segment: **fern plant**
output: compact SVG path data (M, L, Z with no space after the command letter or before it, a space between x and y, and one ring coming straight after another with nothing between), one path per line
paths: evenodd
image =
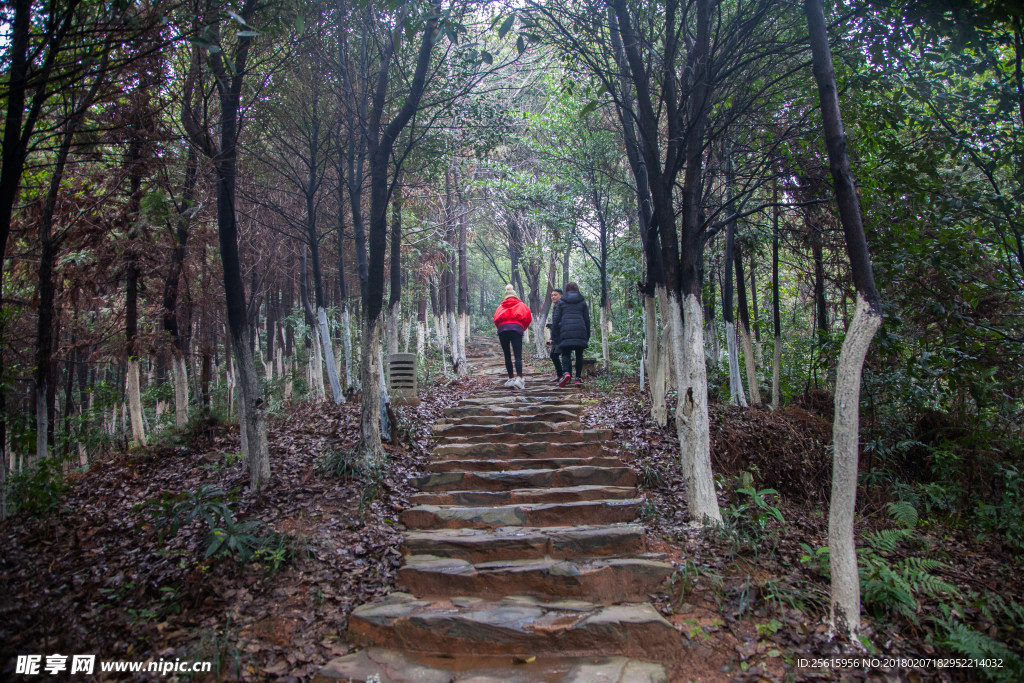
M983 673L986 679L995 683L1016 683L1024 678L1024 660L1003 644L983 633L956 620L947 604L940 605L945 615L945 619L936 619L936 623L945 631L945 636L935 639L936 643L974 661L976 665Z
M926 558L910 557L893 564L876 552L861 552L859 567L863 603L879 618L887 613L900 615L919 625L917 614L920 610L918 599L919 594L939 599L944 594L959 596L961 592L955 586L932 574L934 570L946 567L942 562Z
M946 564L937 560L918 557L908 557L893 563L886 557L896 553L903 544L917 538L914 529L918 522L918 514L913 505L906 501L899 501L888 505L889 515L901 528L880 530L866 534L864 538L867 545L859 550L859 571L863 603L878 619L887 615L904 617L918 625L920 608L918 600L921 595L939 599L943 594L959 597L961 593L957 587L933 574L935 570L946 568Z

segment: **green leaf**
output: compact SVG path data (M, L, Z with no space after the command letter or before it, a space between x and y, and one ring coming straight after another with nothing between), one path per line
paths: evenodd
M254 38L260 35L259 31L251 30L245 30L243 31L239 31L236 33L237 37L242 38Z
M305 25L305 19L303 14L299 13L296 17L295 22L295 29L298 34L304 33Z
M516 15L512 14L504 21L499 29L499 38L504 38L506 34L510 31L514 23Z
M485 50L481 50L480 56L483 62L489 65L493 64L493 55Z
M244 26L248 26L247 22L237 13L229 9L227 12L229 16L237 22Z
M526 47L522 36L519 36L516 43L516 46L519 54L521 54L525 51Z
M596 109L599 104L599 101L595 99L586 104L580 112L579 116L582 118L588 114Z

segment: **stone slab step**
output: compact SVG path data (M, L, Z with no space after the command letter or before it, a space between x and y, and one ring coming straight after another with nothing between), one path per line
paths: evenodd
M548 504L519 504L485 507L420 505L400 512L399 520L409 529L466 528L521 526L539 527L548 526L562 526L575 523L600 525L632 522L636 520L643 500L639 498L618 500L603 500Z
M583 485L585 486L517 489L505 491L481 491L471 490L413 494L409 499L414 505L461 505L478 507L513 504L550 503L572 502L590 500L609 500L634 498L638 492L635 486L621 487Z
M644 527L637 524L549 527L505 527L494 529L455 529L410 531L403 534L402 553L456 558L475 563L514 559L538 559L546 557L558 559L571 559L581 557L640 555L646 551Z
M553 412L566 412L578 416L582 411L582 406L574 403L557 403L543 406L533 407L505 408L491 408L476 406L445 408L443 412L445 417L476 416L541 416Z
M577 397L570 394L552 395L543 399L534 397L512 394L504 394L492 396L461 399L457 405L461 407L494 407L517 408L574 403L578 402Z
M507 595L525 595L546 599L587 599L607 604L626 602L642 602L673 574L672 563L640 558L579 558L571 560L548 558L495 561L474 564L462 559L424 555L409 555L398 573L398 583L405 585L410 593L419 596L443 597L466 596L499 599Z
M479 460L484 459L522 459L540 457L612 457L611 453L607 452L601 442L561 443L538 442L518 443L440 444L431 451L435 457L446 460L461 459Z
M431 472L444 472L457 471L472 472L495 471L508 471L526 469L558 469L566 467L582 466L601 467L622 467L622 461L615 457L592 457L588 458L541 458L498 460L480 460L466 459L439 461L428 464L427 469Z
M579 429L542 432L538 433L534 436L526 434L514 433L492 433L475 436L458 436L436 435L438 444L471 443L518 443L523 441L557 443L604 442L612 439L612 430L581 430Z
M580 423L576 421L557 422L538 420L517 420L502 422L498 424L444 424L435 426L432 433L435 438L460 437L473 437L497 435L513 435L520 436L526 434L553 433L580 429Z
M514 663L511 656L492 655L488 656L440 656L432 654L404 652L373 647L330 660L314 677L314 683L341 681L348 683L455 683L667 683L668 677L664 667L659 664L620 657L574 657L540 656L526 663L525 657Z
M382 600L357 607L349 618L348 642L365 647L384 647L443 654L502 654L600 656L619 656L666 661L677 660L682 654L681 635L648 603L605 606L574 600L546 602L524 596L507 597L496 602L475 598L455 598L449 601L418 600L405 593L393 593Z
M434 492L447 491L498 491L530 488L592 486L634 487L637 483L636 473L631 468L619 466L612 467L574 466L556 469L552 468L521 469L509 471L453 471L441 472L411 479L411 483L421 490Z
M488 426L518 424L539 424L562 423L572 423L576 425L570 429L579 429L578 415L567 411L552 411L541 414L518 415L465 416L461 417L447 416L434 422L434 429L446 426L477 425Z
M527 381L526 388L522 390L502 387L497 389L481 391L474 394L474 398L481 401L489 399L501 400L515 397L519 400L534 401L538 402L555 400L564 401L568 398L576 398L575 385L570 384L566 387L560 388L554 384L537 382L531 383Z

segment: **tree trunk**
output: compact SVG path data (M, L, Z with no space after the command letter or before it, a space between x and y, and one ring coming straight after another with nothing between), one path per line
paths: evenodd
M743 407L747 406L739 371L737 333L735 327L733 315L733 303L734 239L735 221L730 221L726 228L725 267L725 285L723 295L723 316L726 326L726 330L729 376L730 394L730 401ZM727 211L732 212L730 207Z
M551 307L551 294L553 290L556 271L555 253L551 251L543 301L539 300L539 275L535 280L531 277L531 284L530 305L533 318L534 339L537 357L542 359L548 356L545 344L545 330ZM524 339L524 343L528 343L528 337Z
M670 328L666 325L663 330L658 324L655 297L650 294L644 293L645 311L645 332L647 343L647 370L649 377L651 400L651 415L657 425L662 428L667 425L667 409L665 401L666 387L666 350Z
M610 356L608 338L608 326L610 323L610 311L608 306L600 306L600 313L601 340L602 354L602 366L605 373L610 372Z
M715 305L715 286L717 274L713 263L711 268L710 277L705 277L705 290L704 313L705 335L706 339L710 338L712 348L710 354L710 359L716 370L720 367L719 351L717 333L714 317Z
M374 374L382 377L382 369L376 366L379 362L379 322L383 304L384 268L387 233L387 209L389 190L389 166L395 142L418 108L424 89L440 10L435 2L433 18L427 20L421 40L415 69L407 97L391 122L381 131L381 117L386 103L391 60L398 36L393 33L381 56L372 107L367 126L367 136L370 164L370 218L368 266L368 276L364 308L365 312L361 372L363 387L360 436L357 448L364 466L377 466L384 456L379 427L379 385Z
M402 292L401 259L402 225L401 221L402 199L402 191L401 186L397 181L392 196L391 246L390 255L390 282L391 288L386 318L387 322L387 349L386 358L389 363L392 355L398 353L399 331L401 324L401 296Z
M265 365L266 369L266 379L269 383L273 380L275 361L276 318L277 313L275 288L271 285L268 294L265 319L266 323L266 328L265 332L267 349Z
M459 226L457 250L458 274L457 309L459 337L459 354L461 374L465 374L468 369L466 365L466 345L468 326L468 301L469 297L468 284L467 239L468 204L466 200L464 190L460 181L458 165L453 165L456 193L458 201L459 221Z
M779 243L778 220L778 181L776 176L773 180L773 205L772 262L772 297L774 346L772 392L772 407L777 411L781 406L781 398L780 379L782 346L781 339L781 322L779 292Z
M74 137L103 80L102 76L96 79L65 124L39 222L39 230L41 251L38 272L38 297L37 340L35 381L36 389L36 424L37 432L36 459L47 457L53 422L50 418L49 397L57 389L53 384L54 369L52 361L55 320L55 296L54 269L57 253L57 245L53 237L53 221L67 160ZM11 157L7 145L8 135L21 134L20 129L16 131L4 130L4 169L0 175L7 176L8 162L19 167L24 160ZM6 221L0 223L5 248L11 212L6 207L6 190L0 187L0 198L5 204L0 207L0 214L6 213ZM13 202L20 176L20 169L10 198ZM9 96L8 106L15 106L13 91ZM17 7L28 13L31 7ZM7 124L11 126L11 114L9 110ZM0 272L3 261L0 252ZM14 147L21 143L11 142Z
M426 299L422 294L422 289L420 289L421 294L419 298L417 312L416 337L417 342L416 349L417 357L421 363L424 356L427 331L427 323L426 319L427 313Z
M129 411L133 435L136 445L145 447L147 443L143 420L139 374L139 363L137 357L133 357L128 361L127 384Z
M458 242L461 225L457 229L456 224L461 222L461 203L456 204L452 189L452 179L458 185L458 168L453 164L451 173L445 175L445 204L447 211L446 221L447 265L444 294L447 326L453 371L459 376L464 376L466 369L458 316L459 296L459 255Z
M346 378L346 388L350 389L354 388L353 366L352 359L353 357L350 313L347 306L343 302L342 317Z
M822 0L805 0L814 75L818 88L831 173L857 297L856 313L845 338L838 364L833 432L834 463L829 521L829 540L832 587L831 620L833 628L848 630L856 636L860 630L860 589L854 533L854 519L858 466L860 385L863 363L873 337L882 322L881 300L875 286L869 252L847 149L826 27Z
M681 468L686 484L691 517L700 524L720 523L722 518L715 493L710 456L710 425L707 401L707 383L701 306L700 271L703 266L704 233L700 213L704 141L711 76L711 8L709 0L695 0L696 30L693 51L693 87L689 97L688 125L685 136L685 168L683 185L682 256L678 264L678 273L673 275L666 262L666 283L676 282L678 289L669 289L669 307L673 315L673 330L680 315L680 302L685 316L685 328L675 344L678 382L677 430L681 451ZM675 226L671 191L656 204L664 204L664 221L659 214L659 225Z
M301 245L302 250L300 260L300 301L303 307L308 328L306 339L308 354L307 363L309 370L309 379L316 401L323 401L326 397L326 392L323 375L323 360L321 354L319 315L314 313L308 292L307 245Z
M433 279L429 280L429 292L431 308L432 320L435 338L440 345L441 342L440 311L440 304L438 299L437 288Z
M814 288L815 310L816 314L815 321L816 332L819 338L827 336L829 329L825 288L825 275L824 270L822 236L821 231L808 222L808 226L811 230L812 252L814 263Z
M237 162L238 112L248 53L252 38L242 36L235 47L232 74L228 73L220 53L211 55L220 97L220 119L221 137L220 152L216 158L217 186L217 222L224 281L225 296L232 349L234 353L241 394L240 409L246 429L248 462L251 488L259 490L270 482L270 469L267 436L266 404L257 375L250 343L247 337L247 306L238 247L238 229L235 210L235 183ZM247 21L254 16L256 0L246 0L240 15Z
M687 493L691 517L702 524L721 523L721 515L716 496L710 454L710 427L708 413L706 366L705 362L701 302L699 295L689 292L683 303L683 320L675 319L672 324L681 326L682 349L677 345L677 367L679 394L676 418L681 450L681 459L683 479L687 484ZM670 310L679 311L678 304L672 305L670 295Z
M750 401L754 405L761 404L755 357L753 349L746 296L746 284L742 264L742 249L736 245L734 261L738 286L738 302L740 313L740 327L741 339L744 349L744 363L746 371Z
M360 380L362 391L360 426L360 444L362 460L369 466L379 463L385 456L381 443L380 402L380 384L378 378L381 369L378 365L379 361L379 325L377 320L368 320L364 317L362 322L363 334L361 347Z
M53 59L77 12L67 11L62 23L51 37L48 54L40 69L35 59L38 55L29 53L33 27L33 3L29 0L15 0L11 4L14 10L7 39L10 47L7 54L6 109L2 146L2 164L0 168L0 264L5 262L12 214L17 198L25 162L29 152L29 143L46 97L44 91L48 75L53 66ZM24 106L34 81L40 83L27 112ZM0 300L2 300L3 271L0 267Z
M763 368L759 315L757 292L755 273L756 262L755 257L755 251L751 248L750 261L750 276L751 304L753 315L753 328L755 359L755 368Z
M323 385L323 368L325 364L331 388L335 405L342 403L344 398L337 372L329 326L326 314L322 272L319 254L319 238L316 226L316 190L320 183L318 178L320 167L318 159L320 140L319 131L320 124L318 116L314 113L311 122L309 137L308 178L305 187L307 236L312 262L316 311L315 317L317 322L320 342L317 348L317 369L314 375L319 396L325 397L326 391ZM313 111L317 110L318 98L315 93L312 103Z
M172 362L175 404L175 419L177 427L182 428L186 426L188 421L188 410L189 400L188 387L187 364L185 356L179 353L174 353L171 358Z
M353 386L352 345L350 319L344 253L344 187L343 166L340 162L340 152L339 154L338 216L337 231L338 278L344 353L345 385L346 391L351 390Z
M177 427L184 427L188 421L188 391L184 355L187 351L186 335L181 335L177 311L179 295L180 280L185 257L191 219L197 208L195 204L195 189L198 178L198 156L194 146L189 145L181 204L179 205L176 229L176 244L171 256L171 268L165 280L163 302L163 325L165 332L169 335L173 350L171 357L175 396L175 422Z

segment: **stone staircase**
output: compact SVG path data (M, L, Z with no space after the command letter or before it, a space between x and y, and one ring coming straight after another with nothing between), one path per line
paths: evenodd
M427 474L416 479L415 506L402 512L404 561L397 582L406 589L354 609L349 620L349 642L362 650L327 663L317 680L392 683L527 683L542 681L566 683L655 683L668 681L668 670L682 658L681 634L645 599L670 577L674 567L661 556L647 553L643 528L636 521L643 501L636 490L636 476L605 445L611 438L610 430L583 430L579 422L581 407L574 390L548 383L554 373L528 373L525 392L502 387L506 376L497 342L483 342L467 349L473 372L497 377L494 387L462 401L434 425L435 459Z

